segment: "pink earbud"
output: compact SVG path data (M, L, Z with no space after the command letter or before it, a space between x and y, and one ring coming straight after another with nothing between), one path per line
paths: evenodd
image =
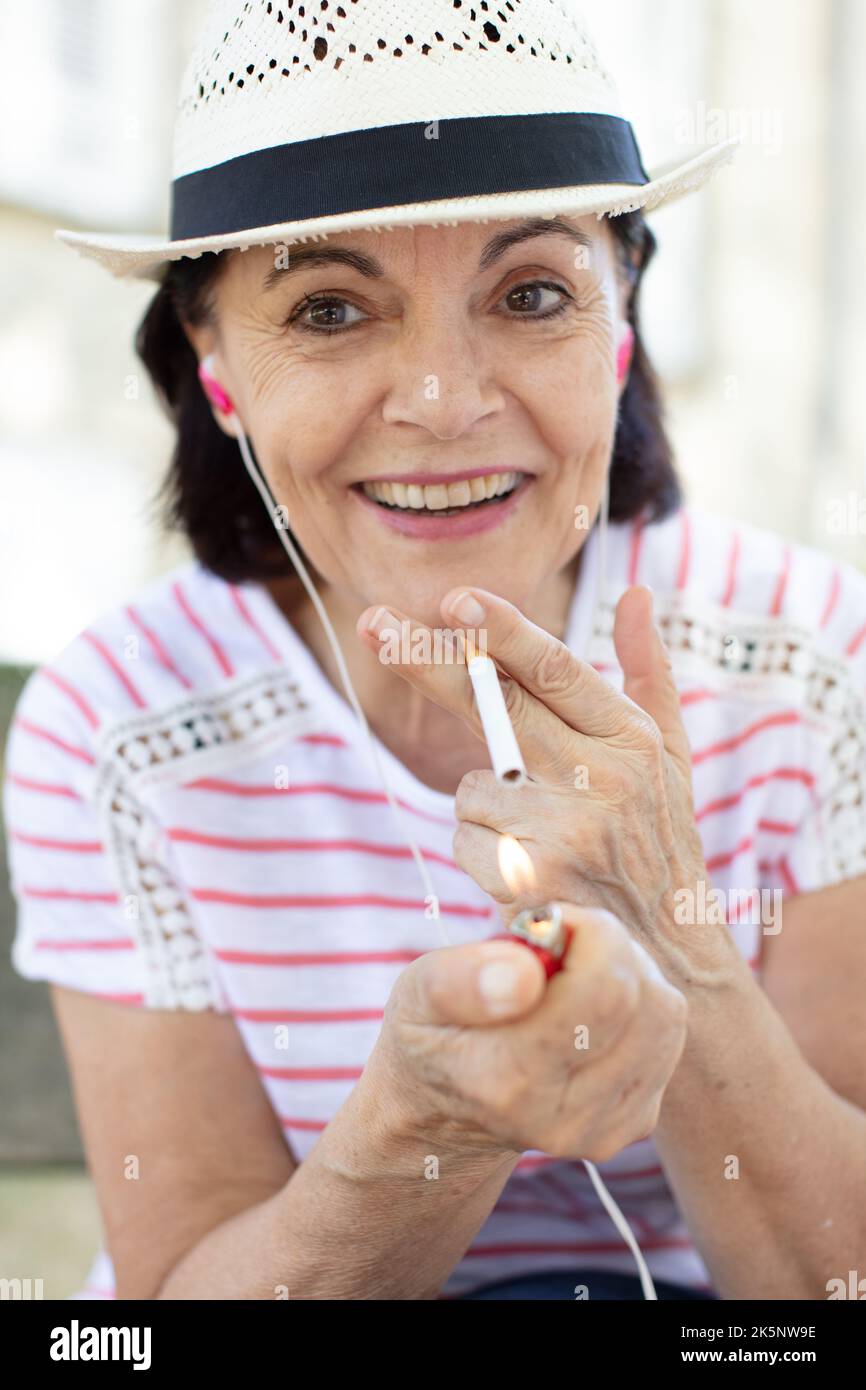
M233 403L230 398L216 378L212 375L213 367L213 355L209 355L199 364L198 375L206 395L213 405L224 414L229 415L234 413Z
M627 325L617 354L616 369L617 381L622 382L628 372L634 347L634 332L631 326Z

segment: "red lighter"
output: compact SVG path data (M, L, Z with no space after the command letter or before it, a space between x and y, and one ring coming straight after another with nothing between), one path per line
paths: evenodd
M511 921L505 933L498 934L494 939L517 940L533 951L541 961L548 979L562 969L572 934L571 930L563 919L562 912L557 904L547 903L538 908L524 910Z

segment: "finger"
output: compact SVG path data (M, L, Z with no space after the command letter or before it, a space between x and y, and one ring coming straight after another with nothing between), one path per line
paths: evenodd
M604 909L580 907L560 900L558 905L572 934L561 971L550 979L548 993L556 1002L571 1033L577 1025L587 1025L591 1031L590 1044L593 1052L604 1050L629 1026L640 999L643 969L632 949L632 943L624 926L613 914Z
M518 1019L534 1008L544 993L545 979L543 968L535 956L517 942L491 941L432 950L406 968L401 976L402 1006L418 1023L445 1026L476 1026Z
M654 621L652 591L642 586L626 589L615 610L614 641L618 658L624 674L624 693L651 717L661 733L665 747L672 758L687 776L691 776L691 753L682 718L679 696L674 679L669 655Z
M616 692L589 664L579 660L566 645L527 618L512 604L489 591L463 588L451 590L442 600L441 611L450 621L484 631L489 655L522 687L573 729L588 737L605 739L623 735L634 735L646 722L642 712Z
M471 876L482 890L498 901L510 894L500 869L498 853L501 833L484 825L461 820L453 838L453 850L456 864Z
M549 814L548 789L532 781L521 789L520 798L503 798L501 785L492 769L475 769L464 775L458 786L454 801L454 813L458 823L472 823L478 826L485 826L501 834L512 834L519 837L530 826L536 823L545 824L544 818Z
M369 649L377 652L380 661L392 669L427 698L460 717L482 742L484 737L463 653L459 649L452 653L453 660L436 660L436 632L393 608L370 607L360 615L356 627L357 634ZM575 763L590 764L592 747L574 750L576 736L553 712L514 681L507 680L504 689L507 707L526 766L531 775L549 781L561 781L564 775L572 776ZM439 652L442 657L449 649L440 629Z
M515 910L538 906L557 891L563 891L562 869L545 852L545 831L550 829L549 788L535 782L528 782L518 798L503 796L501 787L492 771L478 770L465 775L458 787L454 808L458 825L452 840L456 863L471 876L479 886L499 903L512 905ZM541 839L526 831L528 827L540 827ZM579 867L579 858L575 855L574 866Z
M466 665L459 650L450 651L451 660L444 659L450 654L447 643L440 629L439 650L440 660L436 660L436 635L434 630L393 608L372 606L364 610L357 619L356 632L367 648L376 654L381 664L388 666L431 700L480 728L474 709Z

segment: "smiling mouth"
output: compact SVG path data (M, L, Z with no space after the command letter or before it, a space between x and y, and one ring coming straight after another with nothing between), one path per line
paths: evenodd
M527 475L520 472L497 472L449 484L419 485L405 485L398 482L365 482L358 485L367 497L384 508L395 511L449 517L471 510L493 506L500 503L516 489Z

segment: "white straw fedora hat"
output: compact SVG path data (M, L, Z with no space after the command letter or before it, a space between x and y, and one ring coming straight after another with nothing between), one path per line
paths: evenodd
M212 251L302 240L347 230L509 219L522 215L617 214L640 208L648 211L700 187L733 156L737 137L692 153L678 164L646 173L631 124L622 116L614 82L601 62L583 19L565 0L250 0L213 0L197 44L184 72L176 115L169 237L58 230L57 237L121 277L160 279L167 261Z

